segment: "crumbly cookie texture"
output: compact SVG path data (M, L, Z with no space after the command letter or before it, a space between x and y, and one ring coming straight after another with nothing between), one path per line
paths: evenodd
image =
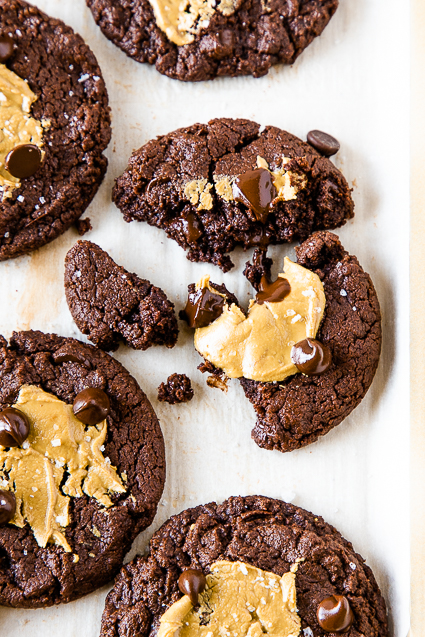
M111 130L107 93L101 71L93 54L80 36L62 22L52 18L22 0L0 0L0 34L11 34L14 42L14 52L5 63L6 68L24 81L36 98L30 109L31 118L46 125L41 135L43 158L40 168L32 176L20 180L20 188L14 188L0 203L0 261L25 254L51 241L66 231L83 213L95 195L106 171L107 160L103 153L110 140Z
M313 39L321 34L337 9L339 0L274 0L270 1L258 0L188 0L182 3L175 0L134 0L130 3L126 0L86 0L95 20L107 38L122 49L126 54L139 62L154 64L159 72L173 78L186 81L200 81L212 79L218 76L265 75L273 65L279 63L292 64Z
M118 571L134 537L152 523L165 481L165 456L163 439L157 418L147 398L135 380L119 363L101 350L73 339L31 331L15 333L8 343L0 336L0 410L14 404L23 385L36 386L71 406L77 394L87 387L98 387L107 393L111 406L107 421L107 436L99 451L115 468L126 493L109 495L113 506L106 508L95 499L83 493L80 497L70 497L68 504L69 523L63 531L71 552L65 552L61 547L49 544L44 548L39 546L29 525L19 528L10 524L0 527L1 570L0 604L13 607L36 608L74 600L93 591L110 581ZM59 453L60 447L52 447Z
M352 637L362 634L366 637L388 637L388 630L385 603L371 570L353 549L352 545L320 517L295 506L263 496L232 497L221 504L211 503L184 511L168 520L154 535L150 542L149 555L136 557L133 561L123 567L112 590L107 597L102 620L101 637L146 637L159 629L161 616L182 597L178 587L178 579L182 571L189 568L200 569L208 576L214 563L221 560L245 563L280 576L291 571L292 565L297 564L295 579L297 609L301 624L300 636L324 637L328 635L318 624L316 610L321 601L329 595L338 594L346 596L354 614L353 628L346 634Z
M172 405L175 404L188 402L193 399L194 393L191 384L190 378L184 374L179 374L175 373L169 376L166 383L163 382L158 388L158 400L161 402L167 402Z
M97 346L108 351L117 349L120 339L133 349L145 350L154 345L165 345L171 348L177 343L178 327L173 305L162 290L115 263L107 253L94 243L81 240L76 243L67 254L65 260L65 292L70 311L79 329Z
M261 133L259 124L248 120L224 118L178 130L152 141L133 153L126 171L117 179L113 192L113 199L127 222L135 220L143 221L162 229L186 251L188 260L209 262L218 265L224 272L234 266L228 254L238 245L245 248L302 240L317 230L338 228L354 215L354 206L349 186L341 173L329 159L319 154L313 147L287 132L275 127L266 127ZM258 220L248 206L235 200L232 187L237 176L255 169L259 166L270 171L277 192L264 223Z
M355 257L345 251L337 236L329 232L316 232L296 249L298 264L313 271L322 281L326 299L325 311L316 338L330 349L333 362L327 371L317 376L294 375L281 382L262 382L241 378L240 382L256 413L257 421L251 435L258 446L283 452L290 451L309 445L341 423L363 399L371 384L378 365L382 340L380 307L376 292L370 277L362 268ZM260 264L248 264L245 273L255 287L261 276L269 273L270 260L266 259ZM202 372L214 373L214 366L207 362L199 366ZM236 298L224 289L230 303L234 303ZM223 286L213 286L222 292Z

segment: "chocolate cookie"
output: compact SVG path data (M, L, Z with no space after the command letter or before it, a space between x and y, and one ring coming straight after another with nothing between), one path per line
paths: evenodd
M51 241L66 231L82 214L93 199L106 172L107 160L103 153L110 140L111 132L107 92L96 58L80 36L62 22L52 18L22 0L0 0L0 39L11 41L10 50L0 60L0 89L3 90L2 73L8 82L26 82L19 88L30 92L23 101L22 116L30 117L33 128L26 137L32 156L16 143L6 158L0 148L0 185L3 189L0 193L0 261L22 255ZM0 138L2 126L2 110L8 108L8 100L0 102ZM29 166L32 157L38 158L38 166Z
M65 290L67 302L71 313L79 329L96 345L105 350L114 350L118 348L120 339L124 340L125 344L137 350L145 350L154 345L165 345L171 348L177 343L178 327L173 305L161 289L116 264L108 254L92 242L80 240L68 252L65 259Z
M311 145L276 127L266 127L260 134L260 125L247 120L223 118L181 129L151 141L133 154L126 170L116 181L112 197L127 222L137 220L164 229L167 235L187 251L187 258L192 261L204 261L216 264L225 272L234 265L227 254L237 246L249 247L303 240L315 230L337 228L353 217L354 206L346 179L329 159L321 154Z
M231 497L220 505L213 503L186 510L168 520L152 537L148 557L138 557L122 568L107 599L102 621L101 637L143 637L157 633L161 618L170 606L182 598L179 586L187 593L181 575L189 569L201 570L200 576L210 574L211 566L223 560L231 563L238 562L237 568L248 576L248 568L252 566L280 576L295 573L296 605L300 635L322 637L346 625L346 636L387 637L388 631L385 603L373 574L362 558L339 532L320 517L287 503L262 496ZM335 596L342 606L336 616L323 618L324 602ZM202 621L206 631L212 618L210 609ZM264 586L264 597L258 607L265 606L268 593ZM258 577L255 585L261 588L265 578ZM193 587L194 582L189 573L186 578ZM249 607L253 621L256 616L254 609Z
M310 444L342 422L361 401L370 387L378 365L381 346L381 316L377 295L370 277L361 267L356 258L345 251L336 235L328 232L316 232L296 249L297 263L318 275L323 285L326 301L323 318L317 333L316 339L330 356L324 369L313 375L297 374L290 376L281 382L260 382L243 377L239 379L246 396L254 406L258 421L252 432L252 437L258 446L268 449L276 449L283 452L293 450ZM258 290L261 278L268 274L271 263L270 259L257 259L257 263L247 265L245 275ZM201 371L213 373L220 378L224 374L207 360L200 367ZM224 291L231 303L235 303L235 297ZM216 290L223 294L223 286L213 286Z
M64 410L72 411L87 433L78 442L79 458L86 443L91 445L90 434L105 425L88 426L101 421L107 413L107 436L95 455L103 464L92 474L86 471L78 472L68 464L56 499L63 503L66 494L77 496L69 498L69 522L65 529L62 518L53 516L52 524L59 530L60 545L51 537L43 549L33 531L33 522L25 522L20 526L0 523L0 604L15 607L36 608L73 600L85 595L107 583L121 567L123 558L137 534L151 524L163 489L165 477L165 459L163 439L157 418L147 398L134 379L118 362L102 351L73 339L30 331L13 334L9 344L0 336L0 430L8 420L4 415L5 409L18 402L17 407L23 409L19 402L22 391L47 392L54 407L58 404ZM41 458L54 478L60 480L56 473L63 470L67 449L60 418L54 418L53 430L58 432L47 438L48 450ZM20 487L15 481L16 499L20 510L31 520L31 508L19 501L18 492L27 489L32 497L37 496L37 471L32 472L31 490L26 477ZM14 454L28 459L34 451L28 446L32 436L19 447L0 448L0 461ZM105 472L105 461L120 487L100 496L99 485ZM74 487L85 478L82 494L67 487L72 477ZM90 487L98 494L88 498L90 475L94 480ZM57 453L54 467L47 459ZM0 445L5 445L4 434L0 431ZM8 476L2 470L2 486ZM38 426L36 418L30 429Z
M338 7L338 0L275 0L267 4L258 0L227 0L215 3L189 1L183 5L175 0L152 3L147 0L138 0L130 3L125 0L86 0L96 21L106 37L137 61L154 64L159 72L172 78L188 81L200 81L222 76L252 75L258 77L267 74L271 66L278 63L292 64L313 39L321 34Z

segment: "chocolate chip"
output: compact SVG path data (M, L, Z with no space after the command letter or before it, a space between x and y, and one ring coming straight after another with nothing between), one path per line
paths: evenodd
M181 573L178 582L179 589L183 594L188 595L194 607L199 604L198 598L199 594L203 592L206 586L206 578L204 574L201 570L193 569L187 569Z
M189 294L187 303L183 315L190 328L199 328L208 326L210 324L222 314L225 301L223 297L218 294L211 292L206 286L204 288Z
M61 348L52 354L52 358L55 364L60 364L68 362L73 362L81 364L91 369L91 365L88 359L79 351L71 346L66 346Z
M271 173L262 167L242 174L237 177L233 186L233 195L235 200L244 204L252 210L258 221L265 223L270 210L270 203L277 195L277 190L273 183Z
M36 146L32 144L25 144L17 146L10 151L7 156L5 162L6 169L10 174L16 178L21 179L29 177L36 173L41 164L42 155L40 149Z
M320 626L327 632L346 632L351 626L354 620L354 616L348 600L343 595L331 595L323 600L319 605L317 609L317 618Z
M6 35L4 36L0 36L0 63L4 63L12 56L14 48L14 43L13 39Z
M4 447L16 447L21 446L28 436L30 431L30 425L26 415L21 411L13 407L9 407L0 412L0 444Z
M299 371L307 375L318 375L327 371L332 363L332 357L330 349L318 340L310 338L307 338L293 345L291 352L291 359Z
M0 490L0 525L5 525L12 520L15 514L16 510L16 498L14 492L4 490Z
M110 410L110 402L108 397L104 391L98 388L87 388L80 392L76 397L73 404L73 412L77 419L87 425L95 425L103 421L107 416Z
M328 134L318 130L312 130L307 135L307 139L308 143L312 146L319 152L326 157L330 157L338 152L340 148L340 144L337 139Z
M262 304L266 302L279 302L289 295L291 288L288 280L282 277L278 277L276 281L270 283L266 276L262 276L259 285L259 290L256 296L256 301L258 304Z

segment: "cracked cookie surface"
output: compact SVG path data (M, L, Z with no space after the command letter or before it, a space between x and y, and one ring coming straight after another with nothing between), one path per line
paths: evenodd
M86 0L97 23L106 37L119 47L130 57L138 61L154 64L159 72L172 78L188 81L200 81L222 76L252 75L258 77L266 74L272 65L279 63L292 64L313 39L321 34L338 7L338 0L272 0L268 3L261 0L244 0L234 3L235 11L230 15L224 15L219 11L213 11L212 17L199 29L192 42L181 46L175 45L157 25L152 7L148 0L138 0L131 2L127 0Z
M11 34L15 45L13 54L5 63L7 68L26 81L37 98L30 112L37 120L50 122L43 135L43 150L45 154L40 169L31 177L22 179L20 187L15 189L10 197L0 202L0 261L25 254L53 240L66 231L83 213L95 195L106 171L108 159L102 154L109 142L111 133L107 91L96 58L80 36L62 22L52 18L22 0L0 0L0 36Z
M144 637L156 633L161 615L182 596L177 585L182 571L188 568L200 569L207 575L211 565L218 560L240 561L279 575L289 571L293 564L298 563L295 580L298 612L301 619L301 635L313 634L317 637L329 635L318 624L316 613L318 604L328 595L339 594L347 598L354 614L354 622L346 637L387 637L388 631L385 603L373 574L362 558L339 532L320 517L293 505L263 496L232 497L221 504L211 503L184 511L168 520L154 535L150 542L149 556L138 557L122 568L107 598L102 620L101 637Z
M234 266L228 254L239 244L245 248L303 240L315 230L338 228L354 215L354 206L348 184L341 173L330 160L320 155L313 147L290 134L275 127L266 127L261 133L259 124L248 120L216 119L205 125L199 124L179 130L151 141L133 153L126 171L117 179L113 192L113 199L127 221L144 221L162 229L186 251L188 260L210 262L227 271ZM233 199L231 183L235 176L255 169L259 161L267 164L270 170L287 176L289 188L282 188L282 195L274 198L265 223L258 221L249 208Z
M117 349L120 339L135 350L145 350L154 345L165 345L171 348L177 343L178 327L173 305L160 288L117 265L109 255L97 245L88 241L78 241L67 254L65 260L65 290L68 306L78 328L97 346L108 351Z
M38 545L29 526L21 528L10 525L0 526L0 604L13 607L36 608L73 600L89 593L110 581L122 565L122 561L137 534L151 524L163 489L165 478L165 456L163 439L157 418L147 398L135 380L119 363L101 350L73 339L31 331L14 333L9 344L0 336L0 410L14 403L21 387L26 384L35 385L71 405L77 394L87 386L102 388L107 394L111 403L104 454L116 468L127 490L124 494L112 496L114 506L107 511L92 498L86 496L70 498L69 509L71 521L65 530L65 537L72 550L70 554L50 543L44 549Z
M331 349L333 363L327 371L317 376L295 375L281 382L272 383L255 381L244 378L239 379L246 395L256 410L257 422L252 432L252 437L258 446L267 449L274 449L284 452L298 449L314 442L344 420L361 401L370 387L378 365L382 339L380 306L371 278L362 268L356 258L345 251L336 235L329 232L317 232L295 249L298 264L315 272L322 281L326 298L325 314L315 337ZM254 286L259 282L260 277L270 271L271 259L266 259L256 265L247 263L245 274ZM214 366L206 362L200 366L201 371L214 372Z

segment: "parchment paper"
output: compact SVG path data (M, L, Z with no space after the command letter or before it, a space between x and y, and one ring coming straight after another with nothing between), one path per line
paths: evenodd
M409 21L408 4L393 0L341 0L340 7L321 38L317 39L292 67L276 67L265 78L224 79L208 83L184 84L164 78L154 68L133 62L102 36L83 0L37 0L39 8L66 21L81 34L97 55L109 90L113 119L113 138L107 152L110 162L106 180L86 215L92 219L94 231L86 237L106 249L117 262L162 287L180 310L185 300L187 284L208 272L247 302L252 290L242 275L243 264L252 253L234 253L235 269L224 276L217 267L187 262L183 251L161 231L136 222L128 226L109 199L113 181L125 168L131 151L155 136L195 122L223 116L252 118L264 125L274 124L304 138L309 130L316 127L337 136L342 148L335 160L351 184L356 205L356 218L338 232L346 248L356 255L375 283L382 307L384 335L383 352L375 381L363 402L344 423L314 445L290 454L261 450L249 439L255 413L235 380L226 394L206 386L205 378L195 369L200 360L192 345L192 337L184 326L176 349L155 348L139 353L121 347L116 355L138 380L158 412L165 438L168 462L166 487L154 524L138 538L132 552L143 551L153 531L170 516L186 507L239 494L262 494L285 499L323 516L348 538L371 566L388 603L392 630L397 637L406 637L409 624L409 202ZM13 329L36 329L81 337L68 312L63 291L63 259L78 237L74 230L30 256L0 264L0 332L9 337ZM107 587L80 601L44 611L0 609L0 634L10 637L97 637ZM196 396L190 404L172 407L156 401L156 387L173 372L186 372L192 379ZM291 247L274 247L270 252L278 272L285 254L294 254Z

